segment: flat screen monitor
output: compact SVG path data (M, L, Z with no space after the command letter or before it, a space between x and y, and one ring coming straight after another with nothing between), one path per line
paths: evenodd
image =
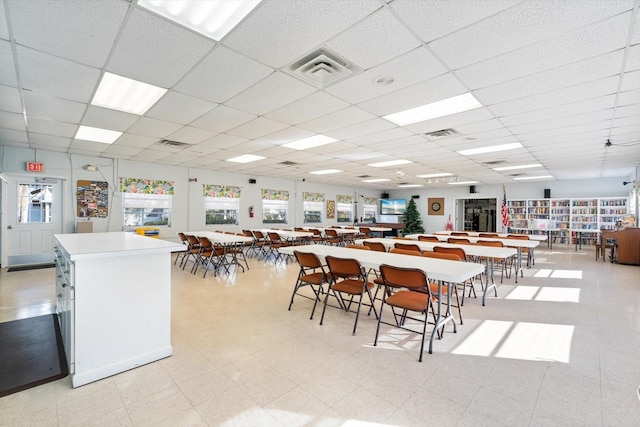
M407 204L405 199L380 199L380 215L402 215L406 213L406 206Z

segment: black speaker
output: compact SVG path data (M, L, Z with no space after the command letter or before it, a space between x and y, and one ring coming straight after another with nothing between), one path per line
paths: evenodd
M249 183L252 184L256 184L257 182L257 180L255 179L249 179Z
M475 185L471 185L469 188L470 193L472 194L477 193L477 190Z
M411 198L414 199L418 199L421 197L418 195L412 195Z
M381 199L387 199L389 198L389 194L387 193L382 193L381 195Z
M549 188L545 188L547 189L544 189L544 198L551 198L551 190Z

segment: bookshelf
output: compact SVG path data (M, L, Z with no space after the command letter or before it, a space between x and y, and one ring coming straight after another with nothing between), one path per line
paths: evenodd
M629 201L627 197L588 197L586 198L545 199L520 199L507 201L509 220L508 227L515 232L530 234L538 234L547 232L536 226L536 220L548 220L548 228L557 230L554 237L554 241L560 243L574 243L578 239L582 240L580 244L596 244L600 230L612 230L621 219L629 214Z

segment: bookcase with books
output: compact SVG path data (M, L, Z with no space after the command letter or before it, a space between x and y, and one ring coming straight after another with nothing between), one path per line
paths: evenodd
M530 234L546 233L548 229L553 231L554 242L563 243L597 244L600 230L609 230L615 228L629 212L629 201L627 197L588 197L586 198L547 199L525 199L511 200L507 202L509 217L508 227L511 232Z

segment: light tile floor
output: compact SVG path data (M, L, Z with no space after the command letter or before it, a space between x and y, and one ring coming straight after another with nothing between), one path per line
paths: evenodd
M146 425L179 426L412 426L424 425L459 426L640 426L640 403L637 392L640 381L640 267L595 262L593 247L576 252L571 246L556 246L553 251L537 250L535 267L527 270L517 287L511 278L498 287L499 298L490 297L485 308L479 299L468 299L463 309L464 323L454 335L449 328L442 341L436 341L435 351L419 363L416 336L384 326L380 345L373 347L376 318L362 316L356 336L350 335L354 315L329 308L323 327L309 318L312 302L300 297L287 312L290 293L297 274L297 265L250 260L250 271L203 279L174 267L172 275L173 286L172 336L174 356L73 390L67 378L0 399L0 426ZM54 269L8 273L4 268L0 273L0 322L52 312L54 301Z

